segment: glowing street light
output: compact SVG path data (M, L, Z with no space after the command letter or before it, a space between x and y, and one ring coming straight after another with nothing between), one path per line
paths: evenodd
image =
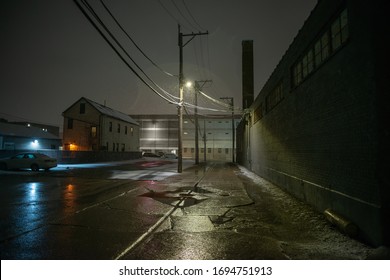
M187 88L192 88L192 82L191 81L187 81L185 85Z

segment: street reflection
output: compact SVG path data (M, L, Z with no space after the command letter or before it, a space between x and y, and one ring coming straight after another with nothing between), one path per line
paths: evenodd
M75 192L75 185L71 184L68 184L65 189L64 192L63 196L64 202L64 206L63 208L64 214L68 214L72 213L73 209L75 206L75 201L76 197Z
M31 183L29 183L28 186L29 191L30 199L35 199L37 194L36 190L39 183L33 182Z
M35 227L38 222L44 213L43 213L41 204L40 202L42 194L42 183L36 182L31 182L27 183L26 182L25 195L23 199L22 204L20 215L18 219L19 228L23 228L27 225L30 227Z

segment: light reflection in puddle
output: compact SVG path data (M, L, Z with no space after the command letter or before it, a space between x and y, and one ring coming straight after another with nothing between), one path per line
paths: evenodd
M141 180L147 180L145 181L153 180L158 181L162 180L166 178L178 174L175 172L151 171L152 170L134 170L130 171L114 170L110 178L111 179L120 179Z

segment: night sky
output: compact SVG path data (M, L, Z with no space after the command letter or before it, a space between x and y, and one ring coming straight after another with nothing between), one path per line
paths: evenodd
M176 113L176 107L162 99L141 83L94 28L72 0L4 0L0 12L0 33L1 37L0 52L0 117L15 121L29 121L62 126L62 112L83 96L128 114L145 114ZM104 0L106 4L119 22L146 55L167 72L177 75L179 71L178 24L182 26L182 33L209 31L209 36L198 36L184 47L184 74L186 79L195 80L213 79L213 84L207 84L203 91L214 98L233 97L236 105L241 107L241 40L254 40L255 97L259 92L315 5L317 0L115 0ZM178 96L178 78L166 75L148 61L133 45L104 10L99 0L88 0L92 6L130 55L151 79L169 93ZM190 101L193 96L190 91L185 91L185 100ZM200 102L204 106L219 108L212 105ZM202 111L204 115L213 111Z

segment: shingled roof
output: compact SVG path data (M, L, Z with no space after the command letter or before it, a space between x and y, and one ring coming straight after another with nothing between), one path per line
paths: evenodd
M71 106L69 108L81 100L85 100L87 102L102 114L113 118L127 122L135 125L139 125L133 118L126 114L106 106L84 97L82 97Z

